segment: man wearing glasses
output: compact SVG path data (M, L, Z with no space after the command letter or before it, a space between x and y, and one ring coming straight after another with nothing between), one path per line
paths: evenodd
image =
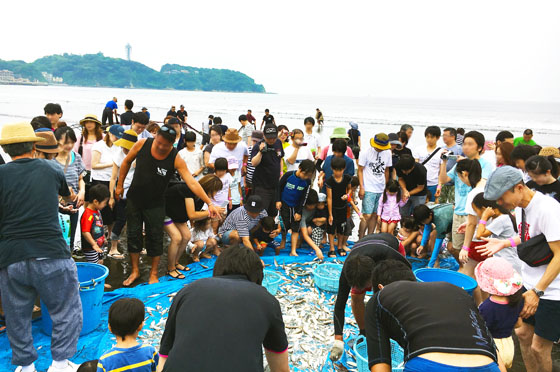
M140 277L139 266L139 260L143 245L143 223L145 226L147 255L152 258L151 268L149 278L149 284L158 283L158 267L163 250L163 230L165 211L164 193L171 178L176 170L179 173L191 191L199 198L207 204L210 217L218 216L218 210L213 204L200 185L193 177L182 159L173 145L177 134L174 128L168 125L163 125L154 138L141 139L134 145L122 163L115 195L117 200L123 196L123 183L133 162L136 161L135 173L127 195L127 228L128 250L130 254L132 268L130 276L123 282L123 286L130 286Z

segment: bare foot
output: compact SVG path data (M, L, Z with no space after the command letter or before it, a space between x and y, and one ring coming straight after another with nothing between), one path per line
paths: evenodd
M193 262L199 262L200 260L198 255L196 254L191 256L193 257L192 258Z
M139 273L137 272L132 272L130 276L124 281L123 282L123 286L126 287L127 287L133 284L139 277Z
M200 257L207 259L211 259L213 257L208 253L202 253Z
M104 287L106 289L112 289L112 286L109 284L105 284Z
M150 275L150 277L148 283L149 284L154 284L159 282L159 280L157 276L158 275Z
M290 252L290 256L298 256L297 252Z
M343 249L344 251L349 252L352 250L346 246L344 246Z

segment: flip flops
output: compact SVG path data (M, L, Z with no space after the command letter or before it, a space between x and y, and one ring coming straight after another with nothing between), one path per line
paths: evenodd
M191 269L190 267L181 265L182 264L176 264L176 270L183 271L190 271Z
M328 257L333 258L337 257L336 256L336 252L333 250L334 251L329 251L328 253Z
M171 278L178 279L185 279L185 275L184 275L181 273L176 269L175 270L169 271L168 270L167 275L171 277ZM175 275L172 274L175 273Z

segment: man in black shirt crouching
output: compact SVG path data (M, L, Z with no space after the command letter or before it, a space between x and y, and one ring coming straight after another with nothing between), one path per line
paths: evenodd
M183 288L174 298L161 342L160 351L160 363L164 364L163 372L223 371L263 372L262 346L263 347L271 372L289 372L288 345L281 309L278 300L261 285L263 278L263 266L259 257L252 249L242 246L235 246L227 249L219 256L214 267L213 277L200 279Z

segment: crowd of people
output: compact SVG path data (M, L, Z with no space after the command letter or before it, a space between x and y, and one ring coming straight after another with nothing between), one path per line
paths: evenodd
M361 334L367 338L371 371L391 371L390 337L405 348L406 371L445 370L502 371L511 366L514 352L512 334L517 334L527 371L552 371L551 346L560 339L560 240L556 227L560 222L559 148L537 146L529 128L519 138L504 130L491 142L479 131L429 126L424 131L425 145L411 149L407 147L415 128L404 124L398 132L362 136L357 123L333 129L329 143L323 143L314 126L324 124L321 110L303 120L301 129L282 126L266 108L259 130L251 110L228 125L212 114L200 130L191 127L183 104L178 112L173 105L162 122L151 121L147 108L133 113L134 103L127 98L123 114L119 115L116 97L106 104L101 122L94 114L85 115L76 129L62 121L62 106L51 103L30 122L2 126L0 164L0 287L8 334L17 371L32 372L37 355L31 339L31 315L37 295L44 301L53 320L51 372L75 371L78 367L68 360L75 354L82 318L74 258L101 264L104 259L130 260L131 269L122 285L130 286L140 281L140 255L151 257L149 284L159 282L158 269L164 250L164 233L168 235L167 276L181 280L188 276L189 263L217 256L213 278L199 280L183 289L174 299L159 351L136 342L144 320L144 305L137 300L123 299L112 304L108 325L117 338L117 348L100 356L97 371L124 370L140 364L153 371L158 364L166 371L193 370L262 370L262 345L272 371L288 371L287 342L278 302L260 287L263 277L261 256L267 248L279 254L290 236L290 256L298 256L298 249L308 249L320 259L327 257L346 256L334 312L335 340L330 359L337 360L344 351L343 330L348 296ZM428 267L438 267L441 257L455 258L460 272L478 281L472 298L454 286L437 283L417 283L408 258L428 259ZM231 349L218 359L197 345L197 334L217 332L216 349ZM356 227L359 239L350 250L347 242ZM363 301L367 291L375 292L366 307ZM62 231L64 217L69 220L69 231ZM126 225L126 246L120 237Z

